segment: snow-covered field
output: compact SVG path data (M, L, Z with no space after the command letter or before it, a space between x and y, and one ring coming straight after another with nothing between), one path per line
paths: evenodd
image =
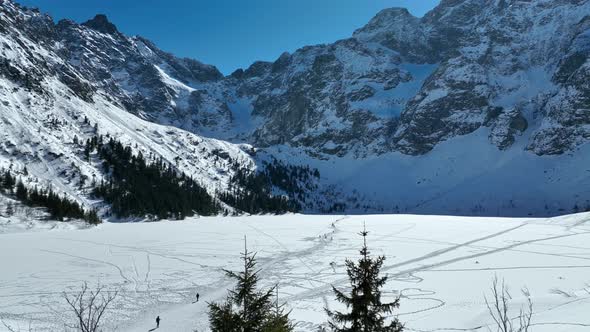
M108 315L104 331L145 332L155 327L154 319L158 314L162 319L160 332L207 331L206 302L221 300L233 284L223 276L222 268L239 269L244 234L248 239L249 249L257 251L264 287L279 283L282 302L286 302L299 331L315 331L325 319L323 307L337 308L330 286L346 287L347 281L343 264L346 257L356 258L363 239L357 235L365 221L369 232L368 243L373 254L385 254L387 258L383 271L391 277L384 292L388 299L401 295L401 308L397 313L408 331L487 331L486 327L491 321L487 314L484 298L495 275L504 279L511 289L515 313L525 301L519 290L527 286L534 302L533 332L590 331L590 224L590 214L579 214L551 219L512 219L398 215L344 216L322 216L304 215L198 218L180 222L124 224L105 224L95 228L79 230L59 230L0 234L0 318L15 330L27 331L30 323L33 331L65 331L64 324L69 318L61 292L74 292L85 281L119 291L119 298ZM196 292L201 293L201 302L193 303ZM0 332L9 330L1 323Z

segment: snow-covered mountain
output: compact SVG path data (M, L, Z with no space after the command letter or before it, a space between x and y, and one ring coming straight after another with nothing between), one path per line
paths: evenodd
M587 186L590 182L589 162L590 116L590 0L446 0L421 19L412 16L406 9L385 9L349 38L330 44L303 47L292 54L284 53L274 62L259 62L225 77L215 67L166 53L144 38L125 36L102 14L82 24L66 20L55 23L50 17L7 0L0 0L0 75L3 122L0 126L9 135L0 158L25 163L20 154L40 154L57 149L65 155L47 169L71 170L71 164L85 170L84 162L66 151L74 134L84 138L83 117L147 150L162 154L171 161L180 155L185 172L201 175L209 187L226 188L231 171L204 159L190 142L200 141L229 151L233 159L253 168L256 161L235 144L249 144L262 149L257 161L271 156L296 164L308 164L321 170L323 183L313 194L336 209L351 211L395 211L501 215L554 214L590 206ZM47 176L43 166L32 166L33 175L52 180L58 173ZM56 117L66 124L55 131L42 123ZM54 180L61 183L64 191L72 191L66 180ZM39 141L35 147L24 143L22 139ZM41 155L38 165L48 165L47 157Z
M247 145L238 145L210 138L205 138L177 128L146 121L126 111L123 105L124 98L120 97L96 76L92 76L81 66L72 65L73 60L65 60L63 53L74 54L76 49L66 45L66 41L58 40L57 36L68 36L61 29L68 29L66 21L55 26L50 18L35 11L27 10L9 1L2 1L0 18L0 167L10 169L26 183L54 190L78 201L88 207L95 203L89 197L90 183L100 181L105 175L100 161L84 159L82 151L84 142L98 133L115 138L145 156L156 156L173 165L185 174L193 177L210 192L226 190L235 169L232 164L239 163L243 168L254 169L255 165L250 154L252 147ZM79 26L79 34L87 34L88 40L93 40L92 34L110 40L108 36L99 34L90 29ZM98 67L92 74L99 75Z
M186 84L185 90L177 91L169 104L179 118L170 121L193 131L206 132L228 139L243 138L262 147L285 143L310 149L314 153L342 156L351 153L361 157L374 153L397 151L412 155L425 154L444 140L471 133L482 127L488 127L490 143L506 150L526 132L526 149L538 155L559 154L570 151L588 140L588 54L590 43L588 39L590 2L542 0L529 1L463 0L443 2L423 18L415 18L405 9L394 8L382 11L364 27L356 31L351 38L331 44L305 47L292 54L285 53L273 63L258 62L223 79L213 73L198 80L173 70L176 59L152 55L163 53L141 39L141 52L162 70ZM198 115L216 110L215 121ZM199 89L199 98L190 98L191 89Z

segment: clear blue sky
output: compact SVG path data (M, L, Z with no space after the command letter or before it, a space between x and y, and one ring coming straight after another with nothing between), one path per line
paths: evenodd
M421 16L438 4L440 0L15 0L24 5L37 8L52 15L54 19L69 18L79 22L84 22L98 13L104 13L124 34L145 36L164 50L180 56L190 57L216 66L227 75L237 68L244 68L257 60L273 61L284 51L291 52L302 46L330 42L349 37L355 29L363 26L381 9L393 7L407 7L415 16Z

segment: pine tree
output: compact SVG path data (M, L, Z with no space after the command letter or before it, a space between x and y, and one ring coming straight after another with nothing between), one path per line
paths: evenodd
M28 191L22 182L22 181L19 180L16 186L16 198L21 201L26 201L28 198Z
M384 255L376 258L370 257L366 242L368 231L364 230L359 235L363 236L364 243L363 247L360 251L361 257L357 264L347 258L346 262L347 272L352 288L350 295L345 294L345 293L333 287L334 292L338 301L345 304L350 311L345 313L339 312L333 312L327 309L326 311L331 320L329 324L333 331L342 332L401 332L404 326L395 318L388 325L385 320L385 316L390 315L394 309L399 308L399 298L390 303L382 303L381 298L381 289L387 281L387 277L380 277L379 273L385 259Z
M14 176L13 178L8 170L6 170L3 177L2 185L5 190L11 193L15 184L15 181Z
M91 141L87 140L84 150L84 156L86 161L89 162L90 162L90 155L91 151L90 142Z
M212 332L241 332L242 320L239 314L234 311L232 303L228 300L222 304L209 304L209 319Z
M96 225L101 223L102 221L98 215L98 214L97 210L93 209L87 213L85 214L84 219L91 224L92 224Z
M264 291L258 291L256 287L259 281L259 271L256 270L256 260L255 255L248 252L245 240L245 250L242 254L242 258L244 262L244 270L239 273L225 270L227 276L237 281L236 288L229 292L226 302L222 304L213 303L209 304L209 319L212 332L260 332L264 326L268 319L268 313L272 307L271 302L271 298L274 288Z

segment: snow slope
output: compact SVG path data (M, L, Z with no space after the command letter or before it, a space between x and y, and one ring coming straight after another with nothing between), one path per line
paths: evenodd
M0 317L7 325L25 330L30 323L34 331L63 331L64 321L71 321L64 306L61 291L73 292L84 281L94 284L100 283L121 294L107 317L105 331L145 332L155 327L154 319L158 315L163 319L159 332L207 331L206 302L221 300L232 283L223 276L222 268L239 269L243 235L247 236L250 249L258 252L263 286L280 285L281 300L286 302L299 331L316 331L325 318L322 307L339 308L329 287L345 288L347 284L343 262L345 258L357 258L362 239L357 235L364 221L370 233L368 243L373 254L385 254L387 258L383 271L391 277L384 294L389 299L401 295L401 307L397 313L409 331L484 331L490 322L483 299L495 275L506 280L513 296L515 314L524 299L518 289L527 286L533 299L535 314L533 321L535 332L581 332L590 329L590 320L587 314L590 309L589 268L590 214L579 214L549 219L511 219L400 215L330 216L297 215L224 218L218 217L194 219L181 222L126 224L106 224L87 230L57 230L45 232L0 235ZM202 295L200 303L192 303L197 292ZM0 332L8 329L0 324Z
M0 101L3 105L0 114L0 167L10 168L19 173L25 182L46 188L51 187L60 193L65 194L88 207L96 203L88 198L91 180L100 181L104 174L99 160L86 161L82 154L84 141L97 134L112 137L132 147L135 153L159 157L196 179L212 193L217 189L224 190L229 184L229 180L234 171L230 167L233 162L238 162L243 168L255 168L254 160L243 150L251 148L247 145L237 145L214 139L205 138L174 127L160 125L143 120L115 105L102 95L95 95L92 103L85 102L71 93L67 86L52 78L46 78L42 85L46 91L51 91L50 96L21 89L10 81L0 78ZM218 158L215 151L226 151L229 159ZM86 177L87 181L83 187L78 186L81 177ZM22 171L26 165L29 175L25 176ZM99 132L94 129L95 124Z
M266 149L265 153L294 164L308 165L320 171L323 185L316 199L327 198L330 202L325 206L335 203L345 204L347 213L380 213L391 211L398 213L439 214L485 216L553 216L584 211L590 208L590 145L585 145L574 152L559 156L539 156L523 151L525 142L521 141L502 152L488 143L488 129L482 128L474 133L445 141L424 156L410 156L399 153L390 153L358 159L350 156L315 159L298 150L283 146Z

